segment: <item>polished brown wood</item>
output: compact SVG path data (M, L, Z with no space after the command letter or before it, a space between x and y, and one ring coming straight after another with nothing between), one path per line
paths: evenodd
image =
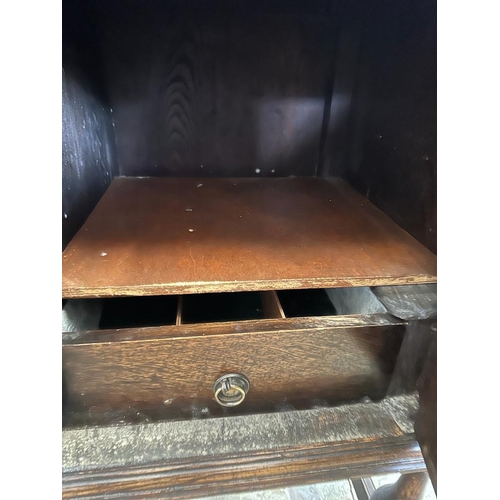
M131 498L190 498L202 495L219 494L359 477L375 474L424 470L423 458L414 437L411 417L418 405L416 398L412 395L386 399L379 403L350 405L333 408L211 419L124 426L84 428L63 432L63 498L99 498L109 495Z
M134 409L139 412L165 405L165 412L196 405L207 412L217 409L212 387L216 379L227 373L243 373L250 381L250 389L245 400L237 409L250 411L278 403L298 404L320 398L329 401L343 401L361 398L367 395L374 399L384 397L406 324L385 315L349 317L282 319L204 324L63 334L63 367L68 403L73 411L98 413Z
M119 178L114 181L84 225L63 253L63 298L215 292L422 283L436 281L436 257L341 180L326 181L317 178L245 179Z
M429 479L427 472L418 472L416 473L412 473L404 474L399 478L397 482L392 485L385 485L377 489L370 498L370 500L421 500L424 498L425 488Z

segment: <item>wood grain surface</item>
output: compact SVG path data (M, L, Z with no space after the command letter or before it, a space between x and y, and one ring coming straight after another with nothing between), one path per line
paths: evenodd
M185 177L314 175L317 169L326 90L332 80L336 48L336 28L330 2L323 0L309 0L307 4L285 0L252 2L177 0L165 2L136 2L110 0L97 3L96 22L99 26L102 66L112 107L120 171L124 175L180 176Z
M105 332L101 331L63 335L63 369L68 405L73 412L95 414L134 410L140 412L164 408L164 415L195 406L209 414L217 413L218 405L214 401L213 382L226 373L241 373L249 378L251 386L244 402L237 409L245 412L252 412L278 403L301 404L320 398L330 402L359 399L367 395L373 399L384 397L406 326L384 315L373 317L343 318L344 325L337 325L328 318L280 319L199 325L189 325Z
M377 474L425 470L423 459L414 437L412 417L418 406L415 395L387 399L379 403L350 405L333 408L204 420L69 430L63 432L63 498L191 498L203 495L237 492L295 484L305 484Z
M420 401L420 409L416 420L415 429L417 436L435 492L437 493L437 335L433 340L428 350L426 363L419 381L418 386Z
M84 225L63 253L63 298L73 298L307 288L423 283L436 282L436 257L340 179L329 181L316 178L245 179L133 178L116 178Z
M285 314L277 294L276 291L269 291L267 292L261 292L260 295L266 319L267 318L285 318Z
M81 54L67 42L64 46L63 55L62 94L62 244L63 250L80 228L110 184L111 180L118 171L113 130L109 109L105 104L103 96L86 70L85 66L79 59Z
M271 489L353 478L362 476L418 470L424 470L425 466L417 443L412 437L402 436L398 438L357 441L331 445L299 446L279 452L263 452L256 454L234 453L226 456L167 461L159 464L139 467L128 467L79 473L67 473L63 475L63 498L107 499L112 498L142 499L147 498L189 499L221 494L242 493L259 489ZM400 497L413 500L418 497ZM298 418L297 425L302 424Z
M378 287L372 287L372 291L389 312L399 318L407 320L425 320L431 318L435 318L437 314L437 284L418 284L416 285L406 285Z
M429 349L435 340L436 320L430 320L409 321L394 369L388 391L389 395L394 395L412 392L417 390L417 383L422 375L427 361Z

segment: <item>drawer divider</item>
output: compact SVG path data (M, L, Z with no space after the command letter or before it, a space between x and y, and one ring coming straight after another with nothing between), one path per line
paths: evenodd
M260 292L260 294L262 305L266 319L285 319L286 317L276 291L268 291Z

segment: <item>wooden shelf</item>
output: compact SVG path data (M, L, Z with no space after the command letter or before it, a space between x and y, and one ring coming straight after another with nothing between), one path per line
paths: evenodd
M356 286L372 286L436 282L436 257L384 214L340 179L298 178L122 178L115 179L90 216L63 253L63 298L79 298L152 295Z

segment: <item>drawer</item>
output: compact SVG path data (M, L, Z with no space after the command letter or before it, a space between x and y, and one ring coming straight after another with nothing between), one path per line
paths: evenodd
M388 315L380 305L369 314L334 314L346 310L345 299L333 307L333 301L326 292L316 290L257 294L261 306L247 293L244 301L250 304L250 312L238 306L237 299L240 294L178 298L175 312L171 297L165 301L164 317L148 314L148 319L169 320L175 324L71 332L63 333L63 369L66 416L68 425L99 423L105 418L111 422L146 421L168 418L187 418L304 408L316 405L358 400L366 396L375 399L384 397L402 340L406 323ZM250 382L242 403L230 409L216 402L214 384L221 376L240 373ZM223 306L229 297L231 307L221 307L217 314L217 301ZM196 311L200 312L202 323L196 323ZM253 316L264 316L257 319L232 319L236 317L247 318ZM221 314L227 321L217 321ZM170 314L167 306L170 300Z

